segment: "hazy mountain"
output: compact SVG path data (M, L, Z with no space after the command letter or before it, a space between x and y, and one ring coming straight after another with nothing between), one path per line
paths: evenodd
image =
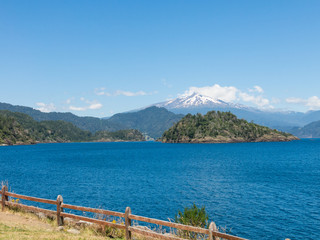
M194 114L198 113L205 114L209 111L215 110L216 111L229 111L234 114L239 118L242 118L248 121L254 121L255 123L285 131L294 127L301 127L313 121L320 120L320 111L311 111L306 113L287 111L281 111L261 110L256 108L250 107L240 104L227 103L227 102L218 99L214 99L203 95L194 93L188 96L179 97L175 99L160 103L154 104L154 106L163 107L175 113L180 114L187 114L189 113Z
M297 127L289 130L288 132L289 132L301 138L320 138L320 121L317 121L310 123L303 127Z
M174 123L180 120L184 116L181 114L175 114L171 112L166 109L153 106L136 112L132 112L116 114L107 120L111 123L119 123L126 128L132 128L137 129L142 132L153 138L159 138L165 130L169 129Z

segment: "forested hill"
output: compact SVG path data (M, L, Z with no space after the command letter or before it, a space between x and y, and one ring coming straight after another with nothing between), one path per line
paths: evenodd
M236 116L229 112L220 112L210 111L206 115L198 114L194 115L188 114L172 127L169 130L165 131L161 139L162 142L177 143L221 143L244 142L255 142L278 141L289 141L299 139L290 134L271 129L267 127L248 122L242 119L238 119Z
M108 119L102 119L94 117L80 117L68 112L66 113L53 112L47 113L42 112L29 107L21 106L17 106L5 103L0 103L0 110L8 110L12 112L18 112L26 114L32 117L36 121L55 121L60 120L71 123L81 129L94 133L98 131L114 131L128 129L136 129L152 138L159 138L165 130L169 129L173 124L181 119L184 115L170 112L164 108L150 107L139 111L133 112L116 114Z
M113 115L112 117L108 119L109 122L114 124L119 123L124 127L128 129L134 128L144 133L146 133L150 136L154 138L158 138L162 136L163 132L171 127L175 123L179 121L184 115L180 114L175 114L171 112L164 108L154 107L154 106L136 112L122 113Z
M6 116L4 116L0 114L0 145L25 144L30 144L35 143L34 139L26 132L24 130L15 118Z
M26 114L1 110L0 113L0 144L10 145L17 144L47 143L58 142L78 142L101 141L144 141L145 139L143 135L137 130L123 130L110 133L107 131L101 131L94 134L88 131L83 130L75 126L71 123L59 120L60 121L44 121L38 122Z

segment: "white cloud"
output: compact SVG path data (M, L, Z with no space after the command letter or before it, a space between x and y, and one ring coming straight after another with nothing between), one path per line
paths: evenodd
M286 101L288 103L294 104L298 104L303 105L309 108L309 110L319 110L320 108L320 98L316 96L313 96L306 99L291 97L292 98L287 98Z
M101 96L103 95L110 96L112 95L110 94L106 92L105 93L105 88L103 87L101 88L96 88L94 92L95 92L96 95Z
M69 106L69 109L75 111L84 111L88 108L84 107L81 107Z
M89 105L88 109L98 109L102 108L103 105L100 103L91 103L93 104Z
M270 105L270 101L266 98L265 98L260 95L256 96L252 95L247 94L249 93L241 92L239 90L239 95L240 99L246 102L250 102L258 106L258 107L265 108L272 108L274 107Z
M35 104L39 107L37 108L36 109L42 112L47 112L45 113L51 112L55 110L56 110L56 108L54 104L53 103L47 104L40 102L39 102Z
M261 108L274 108L272 107L274 106L270 105L270 100L262 96L263 90L262 88L258 86L254 86L253 89L249 89L249 93L240 90L233 86L221 86L218 84L214 84L213 86L197 87L191 87L182 95L189 95L193 93L197 93L214 98L215 99L219 99L228 102L235 102L239 101L250 102L255 105Z
M298 104L306 104L307 102L308 101L300 98L290 97L292 98L287 98L286 101L287 103Z
M80 97L80 100L85 102L89 105L81 107L73 106L69 106L69 110L77 111L94 110L102 108L103 106L102 104L96 101L92 101L86 100L86 99L82 97L81 99Z
M254 92L263 93L264 91L261 87L256 85L256 86L253 87L253 89L249 89L249 92Z
M148 93L144 91L140 91L134 92L130 91L118 90L112 93L108 92L105 91L105 88L98 88L96 89L95 90L95 94L99 96L105 95L106 96L125 96L130 97L139 96L152 95L158 93L157 91L152 92Z
M207 96L217 99L223 100L224 101L229 102L233 101L237 99L237 92L240 91L236 88L232 86L223 87L217 84L216 84L212 86L198 87L191 87L183 94L185 95L189 95L193 93L198 93Z
M121 95L130 97L135 96L141 96L148 95L147 93L143 91L133 92L127 91L117 90L114 94L114 96L118 96Z

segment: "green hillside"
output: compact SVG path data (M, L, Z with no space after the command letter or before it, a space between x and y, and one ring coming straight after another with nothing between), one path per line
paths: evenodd
M0 144L12 145L13 144L27 144L41 142L41 143L64 142L78 142L101 141L143 141L144 139L143 135L138 130L123 130L114 132L100 131L94 134L88 131L83 130L75 126L71 123L59 120L60 121L44 121L38 122L26 114L0 110Z
M212 111L204 115L198 114L194 115L188 114L171 128L165 132L160 140L163 142L176 143L218 143L241 142L253 142L276 141L288 141L298 139L290 134L270 129L270 128L247 122L246 120L236 118L236 116L229 112L218 112Z
M31 144L35 142L33 138L25 131L17 121L16 119L12 117L8 117L0 115L0 145L2 145L23 144L24 143Z
M128 129L126 130L121 130L114 132L100 131L95 133L94 138L95 139L98 141L145 141L145 138L141 132L137 130L133 129Z
M172 125L180 120L184 115L180 114L175 114L169 111L164 108L154 107L151 107L135 112L115 114L115 115L108 119L109 122L114 124L118 123L126 128L133 129L137 129L143 133L145 133L153 138L158 138L162 135L165 130L169 129Z
M71 123L77 127L83 130L89 131L93 133L100 131L116 131L126 129L136 129L153 138L159 138L165 130L169 129L173 124L181 119L184 115L170 112L164 108L152 107L135 112L115 114L115 115L108 119L103 119L92 117L80 117L68 112L66 113L55 112L45 113L29 107L17 106L5 103L0 103L0 110L8 110L12 112L23 113L28 115L37 122L46 121L57 121L59 120Z

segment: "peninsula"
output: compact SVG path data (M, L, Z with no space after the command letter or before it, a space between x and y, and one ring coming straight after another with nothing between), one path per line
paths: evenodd
M188 114L168 130L164 132L162 136L159 140L165 143L225 143L248 142L266 142L287 141L298 140L298 138L288 133L282 132L241 119L239 119L233 114L229 112L211 111L205 115L199 114L194 115Z

